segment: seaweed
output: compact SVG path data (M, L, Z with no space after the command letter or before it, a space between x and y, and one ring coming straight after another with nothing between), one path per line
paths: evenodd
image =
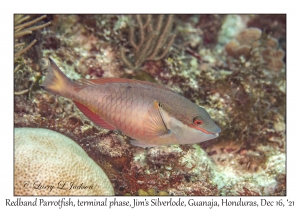
M157 15L157 17L152 17L155 15L146 15L145 17L142 15L136 15L135 17L138 27L138 33L134 25L130 25L129 30L129 36L128 40L133 50L134 54L133 58L128 58L126 55L125 49L123 46L121 49L121 59L126 66L131 69L135 70L139 69L144 62L148 60L154 60L154 61L163 59L166 55L175 38L175 34L168 37L172 27L173 15Z
M46 15L43 15L36 18L30 21L27 20L31 19L29 15L24 15L20 14L18 15L14 15L14 43L15 41L14 50L15 50L14 55L14 60L15 64L14 73L15 74L23 67L27 64L25 60L25 59L21 56L36 44L37 40L35 39L32 41L26 46L25 42L20 41L24 36L32 34L34 30L35 31L44 28L51 24L51 22L48 22L43 24L35 25L37 23L42 20L46 18ZM29 71L32 76L32 78L27 79L32 81L30 85L26 85L28 86L26 88L22 90L18 90L13 93L16 95L20 95L24 94L29 93L29 97L31 96L31 92L36 86L41 78L41 76L40 72L35 72ZM27 70L25 66L25 71Z

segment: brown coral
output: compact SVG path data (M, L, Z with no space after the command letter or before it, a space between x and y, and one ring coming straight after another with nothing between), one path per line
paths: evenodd
M283 68L284 68L284 64L283 61L282 61L285 55L284 51L280 49L279 50L267 48L262 50L262 56L264 61L266 61L268 69L273 69L273 70L278 72L279 71Z
M286 14L258 14L260 15L255 15L248 21L247 26L250 27L254 27L259 28L269 34L270 33L272 33L272 36L276 38L277 39L284 38L285 40L286 34Z
M281 49L277 50L278 45L278 41L272 37L263 34L261 30L257 28L247 28L238 34L235 40L230 41L225 47L225 49L228 55L236 59L246 60L247 61L262 62L266 64L267 69L272 70L276 72L280 71L284 66L283 59L285 54Z

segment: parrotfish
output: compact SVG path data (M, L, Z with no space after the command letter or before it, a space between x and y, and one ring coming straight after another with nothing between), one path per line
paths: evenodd
M131 144L142 147L151 147L174 144L193 144L209 140L218 137L221 130L217 124L212 119L205 109L193 103L178 93L166 87L149 82L119 78L82 79L77 81L70 80L58 67L53 60L49 59L49 64L47 68L47 74L42 84L42 88L54 94L62 96L71 99L82 113L88 117L94 123L103 128L110 130L118 130L132 139Z

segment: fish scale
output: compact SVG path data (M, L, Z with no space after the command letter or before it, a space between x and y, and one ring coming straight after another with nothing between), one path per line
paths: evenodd
M140 103L140 101L143 101L140 95L138 89L135 96L128 88L129 84L123 83L125 84L118 84L116 88L111 88L109 94L106 95L104 100L107 104L108 109L106 111L112 114L105 118L110 124L115 124L117 129L125 131L124 133L128 135L134 136L138 136L142 135L142 125L137 125L136 121L139 116L138 113L142 116L143 112L139 112L143 109L143 104ZM114 117L119 115L119 118ZM136 108L139 107L139 109Z
M131 93L131 95L126 87L130 84L122 83L124 84L115 84L109 89L107 94L103 97L104 99L102 103L103 105L100 110L96 110L96 113L101 113L101 110L105 110L105 112L109 114L103 119L109 123L115 125L117 129L122 130L124 134L138 138L142 133L137 132L143 129L140 124L136 122L137 115L139 112L141 116L147 110L143 110L145 104L138 104L139 101L145 101L145 99L139 95L143 95L145 94L140 94L144 88L131 88L131 90L135 92L136 96L140 96L140 100L135 100L135 96ZM116 115L122 117L122 120L116 120L115 117ZM105 88L102 88L97 91L105 93ZM122 98L119 101L119 106L117 106L117 98ZM140 108L135 111L136 106ZM86 96L86 92L82 95ZM84 98L79 101L84 101Z
M107 116L105 120L106 120L112 124L116 125L116 128L120 130L126 129L127 125L129 128L131 125L131 119L127 117L132 113L128 113L129 109L127 108L130 107L132 99L131 97L127 98L126 99L126 94L124 90L120 90L122 89L117 87L116 88L112 88L108 94L104 96L105 99L103 103L103 107L106 107L106 112L111 114ZM129 120L125 121L126 117ZM125 96L123 99L121 96ZM116 118L117 115L120 118Z
M85 80L74 82L67 78L59 69L53 61L49 59L48 73L41 86L46 90L51 92L73 100L77 107L92 121L96 124L104 128L111 130L119 130L124 134L133 139L131 143L137 146L145 147L175 144L191 144L209 140L218 137L221 130L215 122L211 118L204 108L200 107L174 91L162 86L156 84L143 81L132 80L120 78L104 78Z

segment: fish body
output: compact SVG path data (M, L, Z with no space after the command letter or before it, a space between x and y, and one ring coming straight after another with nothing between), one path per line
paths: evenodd
M192 144L212 139L217 137L221 130L210 117L206 110L198 106L174 91L165 87L152 83L141 81L118 78L107 78L84 80L74 82L67 78L59 69L54 62L50 59L47 76L41 86L45 89L51 92L73 100L77 107L92 121L101 127L111 130L118 130L133 139L131 143L137 146L145 147L175 144Z

